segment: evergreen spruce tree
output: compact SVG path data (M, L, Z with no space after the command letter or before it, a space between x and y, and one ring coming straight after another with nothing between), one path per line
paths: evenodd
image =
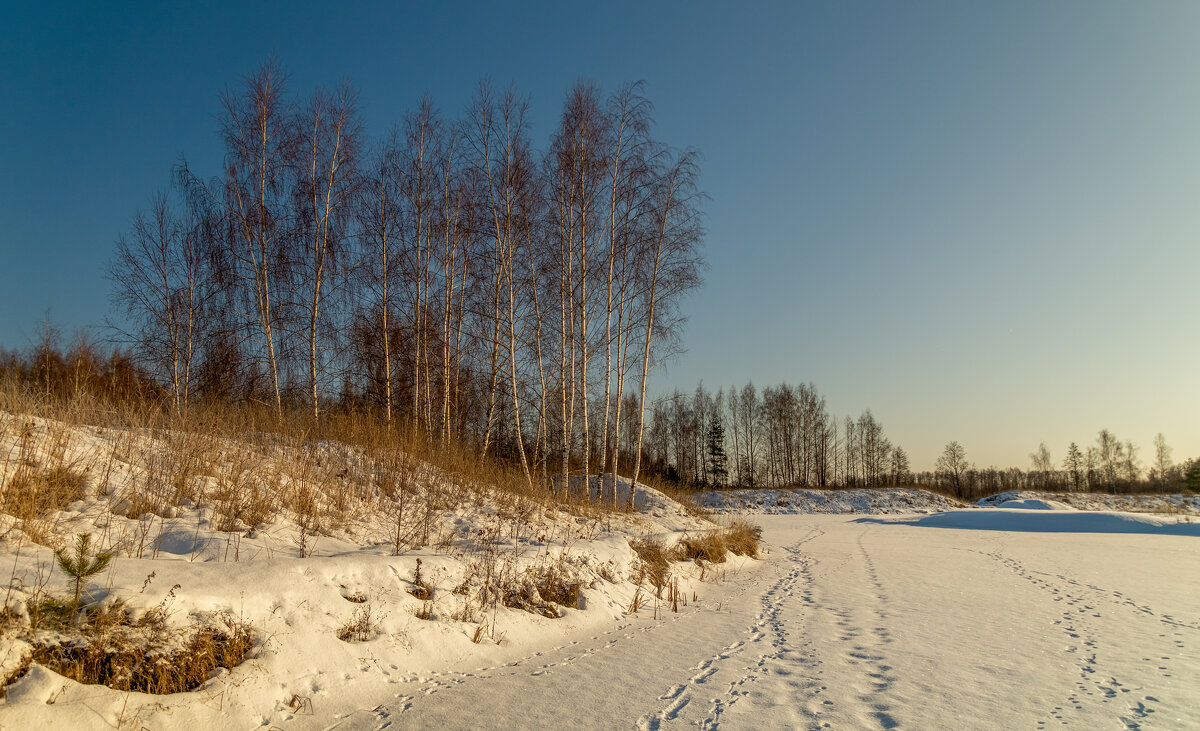
M722 485L726 483L728 473L727 466L727 458L724 446L725 438L723 424L719 418L714 418L708 431L707 442L709 476L713 485Z
M1194 492L1200 492L1200 457L1193 462L1191 466L1187 471L1185 477L1187 487Z
M1075 442L1071 442L1068 448L1067 456L1064 461L1064 467L1068 473L1072 489L1077 490L1081 490L1084 474L1084 458L1078 446Z

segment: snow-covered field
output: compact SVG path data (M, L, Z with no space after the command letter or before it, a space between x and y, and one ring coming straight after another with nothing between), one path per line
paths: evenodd
M258 529L217 530L213 509L184 503L166 517L114 516L110 504L129 498L146 464L110 456L152 451L153 443L116 440L120 447L87 465L112 476L53 520L65 537L87 528L119 552L108 571L90 580L90 593L101 603L120 600L135 618L161 607L177 626L227 615L252 624L257 642L243 664L216 672L198 691L154 696L76 683L36 665L9 689L0 709L1 728L275 728L280 729L527 728L1198 728L1200 719L1200 525L1182 510L1164 514L1077 510L1050 495L1012 494L965 509L934 494L913 490L712 492L705 502L726 512L756 512L769 551L758 561L735 557L721 565L676 564L681 599L677 613L632 582L638 564L628 539L649 535L671 540L711 528L656 491L639 488L639 512L570 514L472 490L431 519L431 536L393 556L387 533L390 517L354 513L304 540L287 510ZM575 607L541 606L549 616L477 600L482 586L519 587L553 569L583 590ZM12 566L11 608L35 591L50 550L32 544L9 522L0 545L0 565ZM103 455L114 435L89 430L73 436L70 450ZM9 633L0 639L0 667L13 667L26 645ZM69 596L70 584L61 574L49 574L40 590ZM372 618L349 642L337 635L369 608ZM418 559L431 599L414 597ZM427 471L414 499L437 483L436 471Z
M342 720L337 729L372 729L392 727L661 728L1168 728L1200 728L1200 527L1183 525L1165 536L1152 525L1126 518L1139 533L1042 532L1033 511L998 510L901 517L769 516L761 518L774 551L762 565L729 575L724 594L659 621L639 618L507 664L423 676L401 686L394 697ZM963 514L973 517L968 526L954 522Z

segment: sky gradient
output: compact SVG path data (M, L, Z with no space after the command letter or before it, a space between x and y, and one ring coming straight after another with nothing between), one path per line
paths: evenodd
M275 53L300 95L348 77L357 85L369 134L381 135L429 92L446 117L458 115L484 75L531 96L535 145L544 146L569 85L583 77L607 90L643 78L655 107L659 139L703 152L702 186L708 194L707 283L688 303L687 352L656 377L655 388L813 382L838 416L870 408L918 469L930 468L946 441L959 440L977 464L1028 467L1028 455L1044 440L1059 463L1070 440L1089 445L1102 427L1138 444L1148 464L1154 435L1163 432L1177 459L1200 456L1200 52L1200 4L1183 2L687 3L614 2L584 6L550 3L358 4L348 10L326 4L210 8L26 4L10 9L0 35L0 215L0 347L28 348L46 311L67 337L78 327L99 324L108 310L108 284L102 276L115 242L183 154L206 175L217 172L221 154L217 131L218 96Z

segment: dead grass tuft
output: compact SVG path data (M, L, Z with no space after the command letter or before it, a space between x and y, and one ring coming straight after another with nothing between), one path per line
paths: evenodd
M417 559L413 574L413 587L407 591L415 598L424 602L432 599L432 589L425 580L422 574L421 567L422 563L421 559Z
M4 489L0 510L22 520L41 519L56 511L64 510L72 503L84 497L87 480L85 473L70 465L59 465L45 469L29 466L19 470Z
M714 531L695 536L684 536L679 543L679 557L683 560L694 560L712 563L720 563L725 562L728 548L724 531Z
M755 558L759 557L759 546L762 536L762 527L741 518L733 518L723 531L725 542L728 549L732 554Z
M341 640L347 642L364 642L374 638L377 632L378 619L373 617L370 604L363 603L356 607L352 615L337 631L337 637Z
M560 606L575 608L579 607L583 583L577 580L559 564L547 564L528 568L506 587L503 597L503 604L508 607L520 609L547 617L556 619L563 616Z
M267 476L259 474L259 470L249 465L249 458L244 458L240 463L220 471L212 497L218 518L217 529L221 531L233 531L256 527L272 521L277 509L275 498L279 478L277 473L273 478L275 485L270 484Z
M215 625L196 625L181 631L168 630L160 618L151 613L137 623L117 619L125 613L119 609L103 613L106 618L86 620L75 636L49 643L33 643L32 660L79 683L104 685L117 690L164 694L193 690L202 685L216 668L231 668L241 663L254 643L250 625L225 614Z
M667 584L670 573L670 564L673 558L672 552L668 550L664 542L658 539L647 537L630 541L630 545L637 555L639 559L632 578L635 584L641 584L647 580L657 591Z

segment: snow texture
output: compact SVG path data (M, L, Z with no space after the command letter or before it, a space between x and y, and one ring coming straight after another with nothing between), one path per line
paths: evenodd
M1170 535L930 530L916 517L763 516L771 553L762 564L729 575L716 595L662 621L643 617L507 663L424 676L397 689L395 698L340 719L337 729L375 729L416 726L436 728L808 728L1194 728L1200 725L1200 690L1193 681L1200 670L1200 616L1195 605L1200 548L1194 538ZM993 515L1014 523L1034 516L1033 511L962 511L969 515Z
M1059 728L1200 728L1200 533L1187 515L1096 511L1074 500L1026 494L996 497L997 509L968 508L919 490L770 490L707 492L702 502L723 511L756 513L766 532L763 560L735 558L722 565L676 564L683 599L678 614L630 581L636 560L628 539L652 534L667 539L714 528L658 492L637 485L638 511L589 518L545 508L514 519L502 497L481 491L437 516L441 534L394 557L386 540L387 519L363 513L324 528L302 558L297 524L284 515L268 525L220 532L209 509L183 505L168 516L122 517L111 510L145 462L131 459L110 465L110 478L53 519L65 537L86 529L123 551L89 586L91 602L123 600L135 615L164 605L174 625L226 611L254 625L256 643L245 663L219 670L197 691L157 697L78 684L37 665L9 688L0 708L0 728L244 728L311 729L456 728ZM582 585L581 601L555 618L501 606L473 613L457 590L484 562L514 578L553 564ZM51 558L49 548L33 544L9 523L0 554L14 574L9 606L21 603ZM81 428L71 438L67 458L85 460L122 438L129 454L154 452L157 439ZM363 637L349 643L336 636L366 606L374 617ZM6 636L0 639L0 667L16 667L29 646ZM417 560L434 597L425 603L413 595ZM46 589L67 596L70 581L55 571ZM419 490L438 490L439 474L423 469ZM333 445L321 445L328 459L354 459ZM7 471L13 445L0 453ZM633 613L634 596L649 600Z
M721 512L735 511L753 514L873 514L924 513L960 508L960 503L929 491L911 488L877 489L849 489L829 490L790 488L786 489L741 489L700 492L696 501L705 507Z
M1032 491L1012 491L989 496L978 501L980 507L1016 507L1004 503L1029 503L1031 508L1034 502L1045 503L1051 509L1072 509L1096 511L1108 511L1200 515L1200 495L1164 494L1115 494L1070 492L1059 493Z

